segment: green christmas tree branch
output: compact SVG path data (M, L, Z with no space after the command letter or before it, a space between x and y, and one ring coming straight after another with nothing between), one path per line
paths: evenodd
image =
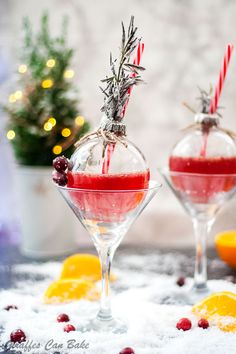
M32 26L28 18L24 19L23 23L24 39L20 57L25 67L25 72L18 74L18 84L22 88L13 94L9 104L4 106L5 111L9 114L9 123L8 128L14 132L14 137L10 136L17 161L21 164L37 166L50 166L56 154L60 154L59 150L62 149L62 153L68 156L72 153L74 142L89 130L89 124L80 120L81 124L76 124L76 117L80 116L78 105L77 92L73 85L71 78L67 74L72 72L70 66L74 51L67 46L67 40L66 35L67 31L68 19L64 19L60 36L53 38L50 35L48 14L44 14L41 18L41 24L39 32L35 35L32 30ZM50 129L45 129L45 124L53 117L57 123ZM69 129L70 135L66 137L62 135L63 129ZM55 151L55 146L58 147Z

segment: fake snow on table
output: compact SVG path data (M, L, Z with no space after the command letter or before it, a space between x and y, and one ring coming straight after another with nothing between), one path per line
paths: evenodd
M117 282L112 284L113 298L112 302L114 315L125 320L129 328L127 334L105 334L93 332L84 333L74 332L67 333L62 330L65 324L56 322L57 314L64 313L69 315L71 324L76 327L80 322L87 318L95 317L99 305L98 302L80 301L67 304L53 305L45 305L42 301L42 295L51 281L56 279L60 273L61 263L27 264L15 266L14 271L17 280L13 289L2 290L0 294L0 309L3 309L6 305L13 304L18 306L18 310L0 311L1 343L2 347L8 342L10 333L19 327L25 332L28 341L24 343L24 348L19 348L17 352L28 353L50 353L119 354L121 349L128 346L133 348L136 354L197 354L201 353L208 354L231 354L235 344L235 333L225 333L214 327L210 327L206 330L197 327L197 320L191 312L191 306L174 305L165 303L171 293L180 293L186 291L191 281L188 279L185 288L176 287L176 276L165 275L154 272L154 263L160 265L162 272L173 274L175 265L173 261L173 255L160 256L134 255L125 255L119 258L119 265L112 270L119 276ZM236 292L236 286L229 282L213 280L208 283L213 291L231 291ZM176 322L183 317L187 317L191 319L193 327L190 331L183 332L176 329ZM37 348L32 348L33 344Z

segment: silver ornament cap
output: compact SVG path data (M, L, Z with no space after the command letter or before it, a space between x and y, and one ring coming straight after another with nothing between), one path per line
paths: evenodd
M219 125L220 119L219 121L219 116L211 114L201 113L197 113L194 118L196 124L202 124L211 126L215 126Z
M106 115L103 115L103 116L100 123L100 127L102 130L110 132L120 136L125 136L126 134L126 126L122 121L118 121L113 119L108 118Z

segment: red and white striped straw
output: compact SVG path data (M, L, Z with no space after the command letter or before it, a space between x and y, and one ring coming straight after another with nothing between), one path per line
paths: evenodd
M227 47L224 57L223 64L220 71L218 83L215 90L215 93L211 101L209 112L210 114L214 114L216 111L218 106L219 100L223 86L228 68L231 56L233 49L234 48L232 44L228 44Z
M140 65L141 57L143 53L144 49L144 43L141 43L139 42L136 54L136 58L135 56L133 63L135 65ZM134 74L133 72L132 76L136 76L135 72Z
M133 62L134 65L140 65L141 57L143 53L144 49L144 43L141 43L139 42L137 49L136 55ZM124 106L123 111L123 117L125 114L126 110L129 100L129 98L128 98ZM128 92L129 96L130 96L133 86L129 88ZM135 77L136 75L136 74L134 71L131 75L131 77Z

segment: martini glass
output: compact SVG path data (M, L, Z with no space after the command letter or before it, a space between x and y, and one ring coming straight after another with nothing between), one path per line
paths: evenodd
M218 213L226 203L228 201L233 197L236 191L236 174L200 174L185 172L181 172L169 171L167 168L159 170L165 180L170 188L182 205L192 220L195 237L195 242L196 252L195 263L194 280L193 285L189 293L181 295L182 299L178 299L178 294L176 300L183 303L192 304L204 297L210 293L207 283L207 268L206 245L206 239L209 233Z
M78 329L83 332L92 330L119 333L125 333L128 327L121 320L113 318L111 309L110 296L110 273L111 265L114 254L122 239L132 224L152 199L157 192L160 186L157 182L149 181L149 188L134 190L99 190L70 188L57 186L60 192L72 210L91 236L98 253L100 259L102 275L102 287L100 308L96 318L88 321L80 326Z

